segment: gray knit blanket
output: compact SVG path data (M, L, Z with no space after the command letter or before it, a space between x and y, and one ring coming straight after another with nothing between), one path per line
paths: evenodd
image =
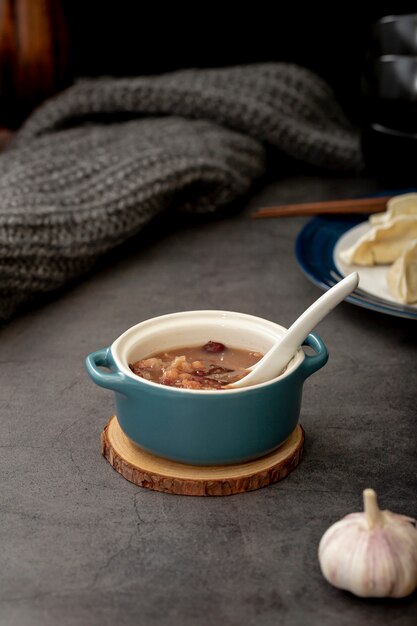
M349 124L328 85L308 70L289 64L270 63L211 70L189 70L153 77L84 80L47 102L34 112L19 132L12 146L0 156L0 320L7 320L25 303L41 293L53 290L91 269L99 257L135 234L156 214L173 210L211 211L224 206L248 192L254 180L265 171L265 149L272 147L300 161L329 170L358 171L362 166L358 132Z

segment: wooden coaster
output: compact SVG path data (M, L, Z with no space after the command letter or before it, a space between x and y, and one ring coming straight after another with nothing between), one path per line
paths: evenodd
M125 478L136 485L158 491L181 495L202 496L224 496L254 490L279 481L287 476L298 464L302 456L304 440L304 431L299 424L291 435L277 450L256 460L241 464L220 466L196 466L179 463L148 453L128 439L120 428L116 416L112 416L101 434L101 452L113 468Z

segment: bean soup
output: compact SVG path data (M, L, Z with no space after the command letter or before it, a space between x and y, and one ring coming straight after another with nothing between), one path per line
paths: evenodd
M209 341L203 346L184 347L158 353L128 365L133 373L149 381L173 387L197 390L217 390L222 389L242 378L248 373L247 369L260 360L263 355L258 352L230 347L215 341Z

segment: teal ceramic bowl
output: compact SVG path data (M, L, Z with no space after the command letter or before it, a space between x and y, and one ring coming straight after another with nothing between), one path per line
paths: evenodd
M281 446L298 424L304 380L327 363L328 353L322 340L315 334L310 334L304 342L316 353L310 357L300 348L282 375L268 382L244 388L202 391L167 387L135 376L129 368L129 363L163 350L203 344L210 340L222 342L227 345L265 353L286 330L281 326L264 319L236 312L220 311L190 311L167 315L147 320L127 330L111 346L92 353L86 359L86 368L93 381L98 385L115 392L116 413L120 426L129 439L151 453L179 462L197 465L212 465L241 463L264 455Z

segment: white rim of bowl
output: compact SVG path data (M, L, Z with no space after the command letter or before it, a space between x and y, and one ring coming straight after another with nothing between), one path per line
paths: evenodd
M301 346L291 362L301 357L297 365L292 365L281 375L269 381L234 389L229 389L197 390L168 386L145 379L136 375L122 362L117 353L120 344L128 335L133 334L135 330L148 324L152 324L170 318L182 318L188 315L199 314L214 314L220 316L238 316L244 319L269 324L271 328L275 327L282 330L287 330L286 328L276 323L269 320L248 314L234 311L198 309L197 310L183 311L165 314L144 320L126 330L111 344L110 349L115 362L120 371L131 379L140 384L148 385L152 388L162 389L176 393L189 394L200 396L207 395L211 396L216 395L244 393L263 388L282 380L291 374L301 365L305 358L305 354Z

